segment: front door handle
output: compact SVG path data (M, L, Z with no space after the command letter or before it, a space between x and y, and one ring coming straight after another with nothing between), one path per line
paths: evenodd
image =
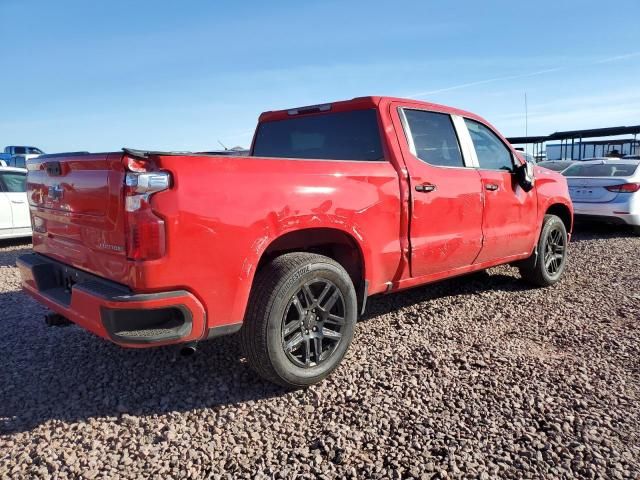
M486 190L493 191L494 191L498 190L499 186L497 184L491 183L486 183L485 186Z
M436 190L436 185L435 185L427 183L423 184L420 184L415 186L415 190L418 192L427 193Z
M11 200L12 203L17 204L22 204L27 203L23 200Z

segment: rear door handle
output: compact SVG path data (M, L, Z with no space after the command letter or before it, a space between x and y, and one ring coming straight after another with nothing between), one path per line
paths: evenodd
M12 203L17 204L22 204L26 203L25 201L21 200L11 200Z
M427 193L436 190L436 185L435 185L427 183L423 184L420 184L415 186L415 190L418 192Z
M486 183L485 186L486 190L493 191L494 191L498 190L499 186L497 184L491 183Z

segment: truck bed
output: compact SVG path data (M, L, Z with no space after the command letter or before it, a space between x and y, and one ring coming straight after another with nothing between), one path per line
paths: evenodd
M397 275L401 257L399 176L390 162L331 161L207 155L178 152L157 152L126 149L122 152L45 156L30 163L29 198L34 224L34 250L43 255L124 286L137 293L151 293L185 288L206 304L210 325L241 321L252 278L262 254L272 240L290 232L323 228L341 231L356 244L363 244L367 251L360 254L376 256L368 275L371 293L385 290L387 281ZM158 170L171 172L172 188L153 195L150 200L153 211L164 220L166 227L166 255L157 260L142 262L127 257L124 192L125 164L128 158L152 162Z

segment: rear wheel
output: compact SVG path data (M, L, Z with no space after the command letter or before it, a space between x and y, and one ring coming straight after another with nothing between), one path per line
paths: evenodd
M357 316L357 304L355 290L348 274L341 265L329 258L321 255L305 253L289 253L276 258L257 273L240 338L242 347L250 366L266 379L289 388L298 388L314 384L325 378L339 365L347 350L352 338Z
M531 258L522 263L519 268L522 278L530 283L540 286L549 286L554 284L560 280L566 267L567 259L567 250L568 238L565 225L560 218L554 215L545 215L539 240L534 253Z

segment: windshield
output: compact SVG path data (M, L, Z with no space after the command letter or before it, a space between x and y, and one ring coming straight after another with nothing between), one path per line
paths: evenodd
M294 117L283 120L260 123L253 148L253 156L314 159L374 161L383 159L380 134L375 110L372 109Z
M30 154L37 154L39 155L44 153L39 149L34 147L33 147L27 147L27 153Z
M639 163L618 163L606 162L608 163L596 164L575 164L565 170L562 174L568 177L625 177L633 175Z

